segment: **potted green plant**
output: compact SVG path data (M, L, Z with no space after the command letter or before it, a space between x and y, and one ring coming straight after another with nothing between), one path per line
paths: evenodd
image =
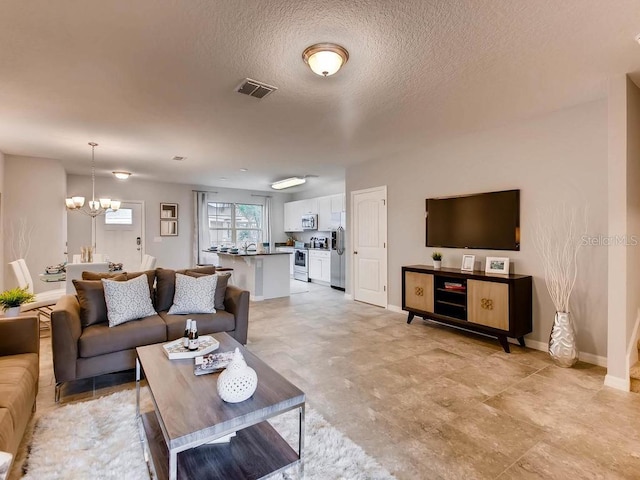
M442 254L440 252L434 251L432 254L433 263L434 269L440 269L441 267Z
M17 287L0 293L0 305L4 310L5 316L17 316L20 310L20 306L25 303L35 301L35 295L29 292L26 287L24 288Z

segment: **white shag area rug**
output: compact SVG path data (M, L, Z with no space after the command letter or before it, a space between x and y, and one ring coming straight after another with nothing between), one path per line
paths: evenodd
M131 390L116 393L102 398L65 406L46 414L37 421L25 468L27 473L22 479L33 480L82 480L89 479L148 480L149 476L139 436L138 424L135 415L135 391ZM305 480L386 480L395 478L379 465L358 446L333 427L319 414L307 406L305 426ZM297 410L275 418L271 422L278 431L297 451L298 431ZM283 479L295 478L296 469L292 469L276 478Z

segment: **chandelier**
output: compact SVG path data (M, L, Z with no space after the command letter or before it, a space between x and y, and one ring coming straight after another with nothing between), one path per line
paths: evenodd
M95 147L99 145L93 141L88 143L92 148L92 200L89 201L88 208L83 208L85 203L85 198L81 196L75 196L66 198L65 202L67 210L79 212L94 218L105 213L108 210L116 211L120 208L121 202L116 200L112 200L108 198L101 198L97 201L95 198L95 160L94 155Z

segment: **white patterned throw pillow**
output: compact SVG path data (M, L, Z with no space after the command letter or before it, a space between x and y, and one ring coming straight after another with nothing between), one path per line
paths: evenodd
M193 277L185 275L176 272L176 283L173 304L167 313L172 314L215 313L215 293L218 277L215 275L209 275L198 277Z
M11 453L0 451L0 480L4 480L8 478L10 468L13 456Z
M150 292L147 277L146 275L141 275L127 281L119 281L102 279L104 289L105 301L107 308L107 316L110 328L126 322L154 315L156 314L150 296Z

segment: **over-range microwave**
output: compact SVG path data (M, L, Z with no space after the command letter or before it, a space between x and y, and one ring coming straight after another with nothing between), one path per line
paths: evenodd
M302 217L302 226L303 230L317 230L317 214L304 214Z

